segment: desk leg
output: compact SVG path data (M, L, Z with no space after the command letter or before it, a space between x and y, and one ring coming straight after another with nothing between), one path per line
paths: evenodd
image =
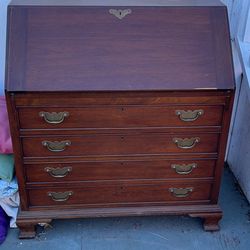
M51 219L45 219L47 220L42 219L44 220L38 220L40 221L34 220L19 220L17 221L17 225L20 231L19 234L19 238L22 239L30 239L35 238L36 234L36 225L39 223L44 223L49 224L51 221Z
M205 220L203 222L203 227L205 231L216 231L220 230L219 221L221 220L222 216L222 212L218 212L214 213L201 213L189 214L190 217L199 217Z

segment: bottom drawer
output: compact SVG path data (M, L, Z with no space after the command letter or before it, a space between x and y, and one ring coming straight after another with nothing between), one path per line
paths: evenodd
M53 187L30 189L28 191L30 206L54 206L52 207L72 205L91 206L95 207L102 206L110 206L137 205L150 203L151 204L168 204L186 202L195 202L204 201L208 202L210 198L212 183L208 181L196 181L174 182L152 181L150 182L133 183L109 184L102 183L100 184L88 184L75 186Z

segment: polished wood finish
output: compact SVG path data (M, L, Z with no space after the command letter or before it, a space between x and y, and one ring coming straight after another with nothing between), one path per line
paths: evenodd
M12 0L11 3L12 6L19 6L17 5L25 6L129 6L143 6L224 6L220 0L167 0L169 1L163 0L154 0L150 1L140 0L127 1L125 2L122 0L60 0L60 3L56 0L35 0L37 1L29 0Z
M201 90L197 91L144 91L140 92L136 91L116 92L105 92L77 92L77 99L74 92L67 92L67 95L63 92L43 92L43 96L38 92L31 93L27 92L23 93L19 92L15 92L15 104L18 108L25 107L49 107L47 108L56 107L75 107L87 106L91 107L94 105L114 105L165 105L163 104L172 105L204 105L202 106L220 105L224 106L228 104L232 91L208 90Z
M173 134L173 135L157 133L157 134L148 133L128 134L124 133L119 135L114 134L112 135L104 135L106 134L98 135L72 136L68 136L26 137L22 138L23 154L24 157L50 157L77 156L86 155L84 156L97 155L103 156L108 155L118 155L122 156L131 155L162 154L193 153L216 153L218 143L219 135L212 133L207 134L195 133ZM172 140L177 137L178 138L200 138L200 142L196 144L193 148L188 149L178 148L176 144ZM52 152L46 147L42 145L42 141L55 142L61 142L66 140L70 141L72 145L66 146L62 152Z
M64 183L66 181L99 181L122 180L152 179L152 177L155 179L179 179L188 177L191 178L213 178L216 160L211 159L207 160L195 159L189 160L180 159L172 160L155 160L151 159L143 160L143 159L135 161L122 159L118 161L94 161L72 162L72 160L68 162L54 162L30 163L24 165L27 179L27 183L44 183L60 182ZM72 170L64 177L55 177L45 170L49 167L56 169L61 169L69 166ZM193 164L197 165L190 173L182 174L177 173L175 169L171 167L174 165L184 165Z
M74 1L63 2L61 7L51 1L42 7L27 0L23 0L21 5L15 1L10 5L8 15L8 41L6 73L6 93L15 158L15 164L21 199L21 206L17 221L21 231L20 238L30 238L35 236L35 225L40 222L49 223L51 219L146 215L167 215L178 214L204 218L204 230L218 230L222 212L217 204L234 95L234 80L226 8L217 2L213 4L207 1L184 1L157 1L143 5L141 0L129 6L133 12L121 20L108 12L110 8L117 8L109 0L100 7L98 1L89 2L84 0L76 7Z
M42 129L75 128L87 129L90 128L124 128L125 123L127 128L157 127L186 126L220 126L222 119L223 106L204 106L200 105L194 106L189 105L187 106L182 105L176 106L143 106L137 105L133 106L129 105L115 105L117 106L101 107L96 106L92 107L87 106L79 108L66 107L62 108L57 107L51 108L46 107L32 108L19 108L20 126L23 129ZM69 115L59 124L51 124L38 114L41 112L57 113L62 112L68 112ZM192 110L190 111L202 110L204 113L193 122L183 121L175 112L179 110L184 111Z
M151 180L147 181L128 182L124 181L120 184L103 182L95 182L82 184L76 183L78 184L67 186L64 182L63 187L58 187L35 188L35 187L28 189L30 207L37 206L45 207L49 206L53 209L58 209L58 207L64 207L68 205L74 206L75 205L83 207L108 206L130 206L143 205L145 206L150 204L159 205L175 203L182 203L186 201L190 203L207 203L209 202L211 187L211 181L194 181L178 182L174 181L170 182L164 181L154 181ZM182 198L176 197L170 192L169 188L189 188L190 187L194 189L187 196ZM71 191L74 193L65 201L54 201L48 194L48 192L53 192L57 193L62 192L66 192Z
M132 13L121 21L109 13L110 6L96 7L92 6L76 7L24 7L20 8L9 6L9 44L7 68L9 72L16 72L16 74L7 74L6 87L8 91L133 91L174 90L217 89L233 89L233 75L226 7L212 7L208 8L200 7L145 7L131 6ZM24 38L19 42L20 35Z

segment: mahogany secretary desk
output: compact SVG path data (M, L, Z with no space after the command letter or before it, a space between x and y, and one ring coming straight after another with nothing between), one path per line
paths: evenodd
M8 26L6 84L6 93L15 158L15 165L21 200L21 205L17 221L20 231L20 238L31 238L35 236L35 224L46 223L58 218L75 218L146 215L186 215L204 218L204 230L218 230L222 212L218 204L218 198L234 95L234 78L226 7L218 1L170 1L154 0L117 1L111 0L49 1L13 0L8 9Z

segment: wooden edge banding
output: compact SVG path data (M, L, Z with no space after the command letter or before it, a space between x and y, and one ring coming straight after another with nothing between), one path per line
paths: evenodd
M124 207L102 208L94 208L70 209L50 210L46 209L37 211L20 211L18 215L18 221L36 221L37 223L49 218L58 219L83 218L105 217L130 216L140 216L163 215L189 215L202 214L208 214L221 213L221 210L218 205L185 205L181 206L158 206L136 207Z
M27 194L25 190L26 185L25 184L25 170L23 166L23 161L22 154L23 156L22 146L21 146L19 130L18 115L16 108L14 104L15 100L15 95L9 94L11 93L6 93L6 99L8 112L9 116L9 124L11 124L10 129L13 147L15 162L15 170L18 181L18 185L20 196L20 205L22 209L28 209L28 199Z
M232 112L234 99L234 92L233 90L229 99L228 105L224 110L222 125L222 132L220 136L219 144L218 149L218 157L217 164L215 170L215 182L212 189L211 198L212 203L217 203L218 201L219 192L221 183L222 175L224 167L226 149L227 145L228 137Z
M6 68L6 81L5 86L6 90L11 91L15 91L21 89L22 84L25 82L25 75L26 55L27 42L26 44L27 36L27 9L23 8L14 8L9 5L8 12L8 23L7 38L8 36L7 45L8 51L7 49ZM17 89L12 89L11 84L12 86L13 82Z

